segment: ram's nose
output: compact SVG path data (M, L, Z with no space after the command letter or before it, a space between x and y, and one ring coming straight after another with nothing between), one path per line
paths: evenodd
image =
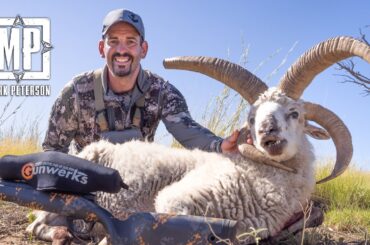
M272 117L269 117L265 120L262 123L258 131L259 134L268 135L272 135L276 134L280 132L280 127L279 129L278 124L276 119L274 116L270 116Z

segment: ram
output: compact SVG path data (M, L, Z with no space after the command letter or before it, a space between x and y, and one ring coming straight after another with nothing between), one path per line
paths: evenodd
M181 69L199 72L222 82L236 91L251 104L246 125L242 128L238 141L239 152L234 154L209 153L198 150L174 149L152 143L133 141L128 143L115 145L105 141L96 142L86 147L78 156L117 169L130 187L129 191L123 190L117 194L98 193L98 202L119 217L125 217L129 212L144 211L152 211L168 213L200 215L238 220L240 234L251 228L267 228L259 234L263 238L276 236L292 221L307 203L314 189L314 153L306 135L319 139L332 138L336 148L336 160L334 168L329 176L319 181L321 183L332 179L343 173L349 164L352 156L352 145L350 132L338 116L322 106L299 99L305 89L318 74L336 62L349 57L358 56L370 63L370 47L358 40L348 37L337 37L323 42L314 47L301 56L289 69L276 88L268 88L265 83L245 69L222 59L202 57L179 57L164 60L164 67L172 69ZM246 143L246 134L252 135L254 146ZM309 121L315 122L325 129L311 125ZM246 238L245 243L253 242L253 238Z

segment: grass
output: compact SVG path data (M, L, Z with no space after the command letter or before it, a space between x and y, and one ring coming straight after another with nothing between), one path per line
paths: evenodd
M40 136L38 127L39 123L39 119L38 118L25 122L22 126L11 126L7 128L2 128L0 131L0 157L6 155L19 155L32 153L41 151ZM15 125L15 123L11 124Z
M0 140L0 156L9 155L19 155L32 153L41 151L41 147L37 141L36 142L32 139L22 138L20 139L4 138Z
M315 190L314 197L318 198L324 203L326 207L325 224L340 231L359 232L365 232L370 233L370 172L365 172L360 170L355 167L351 167L339 177L333 180L323 184L317 185ZM329 162L321 163L316 174L316 179L320 179L329 174L331 170L330 166L334 164Z
M202 116L202 123L205 127L214 132L219 136L224 137L229 136L236 129L240 128L241 125L246 118L246 114L248 106L248 103L243 100L241 96L225 85L220 94L210 101L205 110ZM235 112L230 114L230 111Z
M346 232L361 233L366 232L370 235L370 209L348 208L343 208L341 209L333 209L326 212L325 220L325 224L336 229L336 230Z
M322 198L331 208L339 209L346 208L357 208L370 209L370 172L364 172L359 170L355 167L351 167L339 177L335 179L324 184L318 185L316 186L315 195ZM318 169L317 174L317 179L321 179L322 177L327 176L330 172L330 168L326 165Z

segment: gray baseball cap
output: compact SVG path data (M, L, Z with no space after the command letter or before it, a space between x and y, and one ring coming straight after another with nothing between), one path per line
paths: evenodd
M144 26L142 20L140 16L128 10L122 9L116 9L108 13L104 19L103 24L103 28L102 33L103 37L104 37L110 27L116 23L120 22L124 22L132 25L138 32L144 41L145 39L145 35Z

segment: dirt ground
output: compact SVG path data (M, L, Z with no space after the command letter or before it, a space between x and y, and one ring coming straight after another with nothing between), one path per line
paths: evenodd
M25 233L25 229L29 223L29 222L26 216L30 209L24 208L12 203L0 202L0 245L41 245L52 244L50 243L34 239L33 237ZM352 245L370 245L370 240L369 235L363 234L355 234L338 232L329 227L322 226L318 228L307 229L305 235L305 240L304 244L313 245L313 244L332 245L338 244L345 245L345 244ZM301 244L301 239L299 235L289 238L284 241L263 243L261 244Z
M37 241L30 236L25 233L26 228L29 223L27 216L27 214L30 210L30 209L22 207L12 203L0 202L0 244L3 245L14 244L12 245L35 244L43 245L46 244L52 244L47 242Z

